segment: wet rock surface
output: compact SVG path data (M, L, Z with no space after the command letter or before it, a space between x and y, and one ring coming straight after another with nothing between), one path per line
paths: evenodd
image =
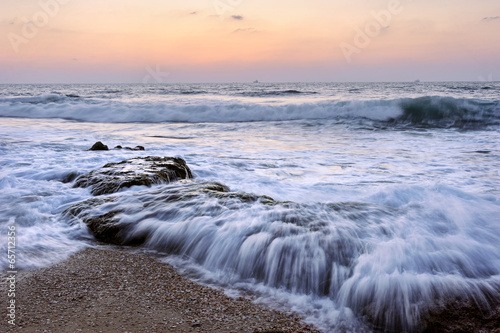
M122 213L122 209L116 209L114 203L120 199L120 196L109 196L101 197L97 197L88 199L73 205L62 213L69 219L70 223L77 223L79 220L85 223L96 239L106 243L118 245L139 245L145 242L149 234L149 231L137 232L131 232L136 223L130 223L121 221L118 214ZM137 201L136 196L132 196L129 212L138 208L138 205L146 209L168 203L184 201L188 204L192 200L205 194L211 197L222 198L228 200L240 200L249 201L248 195L254 201L260 200L258 196L241 193L230 193L228 187L222 184L215 182L198 182L190 180L180 180L177 186L151 190L149 195L143 196ZM94 214L104 210L108 212L103 214ZM110 211L107 207L112 207Z
M88 150L93 151L105 151L109 150L108 146L103 144L101 141L98 141Z
M136 231L135 226L143 217L131 220L120 218L144 210L151 210L151 218L159 210L164 210L170 205L175 205L163 214L164 218L173 217L177 214L175 210L182 206L187 207L199 205L208 200L215 200L216 205L207 212L199 210L200 214L208 216L221 214L224 209L239 209L241 205L251 205L255 203L270 206L281 204L287 206L293 205L300 209L295 203L277 201L267 196L260 196L252 193L240 192L231 192L226 185L216 182L212 182L189 180L179 180L176 185L152 189L142 192L122 196L118 195L91 198L78 203L65 210L63 214L73 223L80 221L85 223L96 239L106 243L118 245L139 245L145 242L149 236L150 230ZM119 207L129 206L126 212ZM103 211L107 212L100 215Z
M454 299L456 300L450 300L446 303L441 305L432 311L424 322L421 333L434 333L477 332L500 333L500 300L496 300L496 306L480 306L473 300Z
M123 149L137 151L144 151L145 149L144 147L139 145L134 147L135 148L128 147L124 147L120 145L116 145L114 149Z
M98 141L89 149L87 150L92 151L108 151L109 149L109 147L101 142L102 141ZM124 147L120 145L118 145L113 148L119 150L122 149L136 151L144 151L145 149L145 147L140 145L135 146L134 148L130 147Z
M101 168L80 176L75 180L74 187L79 187L84 188L91 187L91 193L94 195L99 195L115 193L122 189L137 185L138 186L149 186L156 184L168 183L180 179L188 179L193 177L191 171L183 159L174 157L164 157L151 156L143 158L141 157L131 159L116 163L111 163L107 164Z

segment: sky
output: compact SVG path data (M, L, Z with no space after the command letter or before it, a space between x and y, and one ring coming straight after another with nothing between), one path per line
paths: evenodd
M337 82L394 81L484 81L500 80L500 1L494 0L179 0L2 0L0 4L0 83L115 83L246 82L257 80L264 82Z

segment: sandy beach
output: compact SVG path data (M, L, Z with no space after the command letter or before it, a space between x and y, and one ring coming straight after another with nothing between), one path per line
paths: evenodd
M53 266L39 270L19 272L17 276L16 295L16 326L8 324L6 317L0 322L0 332L183 332L317 332L314 328L303 323L294 315L268 309L252 304L250 300L242 297L235 299L228 297L221 291L200 285L180 275L173 267L154 258L143 255L133 254L115 249L88 248ZM7 304L7 294L3 292L0 298L1 304ZM5 291L5 274L2 275L2 283Z

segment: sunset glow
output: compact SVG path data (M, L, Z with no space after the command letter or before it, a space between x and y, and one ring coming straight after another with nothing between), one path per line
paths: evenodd
M477 80L481 77L500 78L500 3L496 0L484 0L479 4L468 1L412 1L408 0L362 1L273 1L251 0L139 1L135 0L117 1L22 0L0 4L0 50L0 83L55 82L141 82L148 68L158 68L169 73L168 82L248 81L255 79L270 81L401 81L418 79L425 80Z

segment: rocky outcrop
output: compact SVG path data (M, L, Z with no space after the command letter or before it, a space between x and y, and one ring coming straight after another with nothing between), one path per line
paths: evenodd
M89 149L87 150L92 151L108 151L109 149L109 147L101 142L102 141L98 141ZM123 149L135 151L143 151L145 150L144 146L138 145L133 148L129 147L123 147L120 145L118 145L113 148L115 149Z
M120 196L106 196L104 197L97 197L88 199L78 203L65 210L62 214L74 223L82 222L86 225L97 240L110 244L123 245L139 245L145 242L150 232L148 231L130 233L129 231L136 226L133 224L121 221L119 215L123 211L119 209L113 209L104 214L95 213L100 212L104 205L116 202ZM228 198L238 199L241 195L229 192L229 188L222 184L214 182L198 182L189 180L179 182L179 186L154 190L151 193L155 199L153 201L143 202L144 209L156 204L160 204L167 202L189 201L204 194L217 197L224 198L226 194ZM240 200L248 201L250 197L254 200L258 200L258 197L253 195L249 197L243 196Z
M288 204L278 202L267 196L261 196L244 192L231 192L227 186L216 182L202 182L191 180L182 180L172 186L149 190L143 194L144 198L137 201L139 194L131 193L131 200L126 215L132 211L148 209L154 210L167 204L176 202L184 206L196 205L210 198L217 200L219 209L233 209L242 204L249 204L258 203L266 205ZM139 245L145 242L149 235L149 230L129 232L134 228L137 221L130 223L120 219L119 214L124 211L114 208L110 209L104 206L120 200L121 196L104 196L91 198L78 203L65 210L63 214L75 223L81 221L87 226L96 239L107 243L119 245ZM219 214L221 211L212 211L213 214ZM201 212L205 217L208 212Z
M101 141L98 141L88 150L93 151L105 151L109 150L108 146L103 144Z
M123 149L137 151L144 151L145 149L144 147L139 145L133 148L129 147L123 147L120 145L116 145L114 149Z
M62 214L67 217L72 224L75 224L81 221L86 225L97 240L111 244L122 244L126 243L130 245L136 244L139 245L144 241L136 240L131 240L125 243L127 226L119 222L117 215L123 211L119 210L113 210L101 215L95 216L92 214L94 208L115 202L119 197L113 196L103 196L88 199L78 203L65 210Z
M432 310L428 317L424 322L420 332L425 333L433 333L437 332L442 333L469 332L483 332L500 333L500 300L493 300L493 306L489 305L480 306L472 300L465 300L455 299L447 302Z
M85 200L73 205L61 213L65 216L76 217L83 219L88 218L91 213L93 208L101 206L105 204L114 202L119 198L115 196L106 196L104 197L95 197Z
M191 171L183 159L174 157L154 157L151 156L142 158L135 158L116 163L111 163L107 164L102 168L80 176L75 181L74 187L91 187L91 194L96 195L109 194L117 192L122 189L130 187L135 185L140 186L150 186L154 184L168 183L180 179L188 179L193 177Z

